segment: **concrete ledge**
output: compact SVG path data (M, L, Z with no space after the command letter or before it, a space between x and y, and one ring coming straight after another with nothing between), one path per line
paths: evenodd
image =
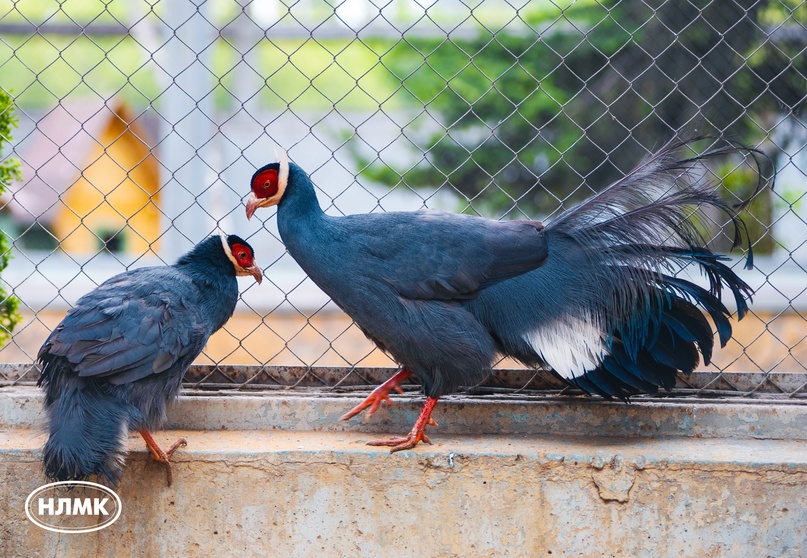
M171 409L169 429L155 434L163 446L184 435L190 444L175 454L175 485L167 488L162 467L150 461L140 438L132 436L124 479L117 491L123 502L122 518L108 529L88 534L48 533L29 522L23 512L26 495L45 482L41 472L40 393L35 387L0 388L0 556L373 556L750 556L807 556L807 439L807 408L803 405L757 401L746 403L650 402L627 405L579 398L538 400L500 397L451 397L437 406L438 427L430 430L434 444L395 454L364 444L381 433L402 434L412 425L423 398L412 396L395 397L396 405L379 410L370 422L333 422L364 395L302 390L242 395L190 391Z
M430 430L437 436L448 434L540 434L578 436L614 436L625 437L672 436L807 440L807 405L795 402L756 400L723 403L684 400L648 401L627 404L584 397L529 398L514 396L447 396L438 403L434 416L440 427ZM231 391L225 394L198 390L186 390L171 409L166 429L203 430L279 430L379 432L406 432L414 422L424 401L420 395L392 395L393 405L383 407L368 421L360 417L348 422L340 422L339 417L362 400L367 392L336 393L331 390L297 388L293 390L277 390L259 393ZM41 424L41 390L32 386L0 387L0 428L38 428Z
M97 533L74 535L48 533L28 522L22 512L25 496L42 483L39 448L43 440L33 431L17 431L0 442L4 556L374 556L760 556L804 556L807 551L804 490L807 485L807 443L761 440L566 439L531 436L443 436L431 446L392 455L364 444L371 436L355 433L235 431L220 432L172 431L158 433L157 441L166 444L184 434L190 445L175 455L175 485L166 488L163 468L149 461L140 441L133 438L125 477L119 490L124 512L117 524Z

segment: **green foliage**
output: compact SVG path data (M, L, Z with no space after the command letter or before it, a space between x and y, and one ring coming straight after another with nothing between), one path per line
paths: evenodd
M755 253L764 254L770 253L775 247L775 243L770 231L770 226L773 216L773 200L771 196L765 195L756 195L739 214L746 226L753 243L753 249ZM749 198L752 194L758 178L757 169L740 163L733 158L714 169L715 174L721 179L723 185L737 203ZM726 234L717 237L715 241L717 250L727 251L731 249L731 236L734 231L725 231Z
M409 106L426 110L417 121L425 124L405 129L406 135L427 157L415 167L389 167L384 160L367 158L356 143L352 149L367 177L389 185L432 188L449 186L467 199L467 209L500 216L519 211L535 217L565 208L623 175L653 149L664 143L678 129L718 131L753 145L766 135L763 125L772 115L798 111L804 103L803 77L807 71L802 33L781 41L768 38L764 25L774 19L777 25L795 25L792 13L774 1L742 0L720 4L705 0L622 0L524 16L531 28L517 33L481 31L477 38L436 39L413 37L392 47L382 60L393 80L401 80ZM770 224L768 192L764 192L754 204L764 207L756 233L761 235Z
M4 344L10 339L12 331L21 318L18 311L19 301L15 296L7 294L0 284L0 344ZM13 100L4 90L0 89L0 153L4 153L5 147L11 140L11 130L17 126L17 120L13 110ZM10 184L12 180L21 178L19 163L16 159L4 156L0 161L0 194L2 194ZM10 245L8 237L0 230L0 272L6 268L10 258Z

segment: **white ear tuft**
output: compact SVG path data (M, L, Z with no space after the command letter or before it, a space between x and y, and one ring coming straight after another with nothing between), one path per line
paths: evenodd
M279 165L278 186L279 191L283 192L286 188L289 175L289 165L287 151L283 149Z
M240 266L233 255L231 249L227 240L227 235L222 232L219 235L221 239L223 248L226 256L232 262L236 269L240 269Z

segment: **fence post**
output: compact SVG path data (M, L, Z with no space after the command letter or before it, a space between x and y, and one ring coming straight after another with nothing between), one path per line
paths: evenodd
M159 159L164 167L162 175L161 205L163 212L162 235L160 243L160 254L164 260L171 262L215 228L215 222L198 202L198 198L216 179L205 155L212 151L207 143L213 135L213 75L210 71L212 45L218 32L205 15L210 6L202 0L174 0L167 12L166 41L159 53L168 83L162 95L163 105L158 109L163 118Z

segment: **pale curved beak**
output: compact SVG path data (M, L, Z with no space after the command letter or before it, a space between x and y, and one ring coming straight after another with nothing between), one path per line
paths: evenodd
M252 191L248 197L246 201L246 214L248 221L253 216L257 208L260 207L260 201L256 195Z
M263 277L262 272L258 265L256 264L252 266L244 269L256 280L257 284L261 284Z

